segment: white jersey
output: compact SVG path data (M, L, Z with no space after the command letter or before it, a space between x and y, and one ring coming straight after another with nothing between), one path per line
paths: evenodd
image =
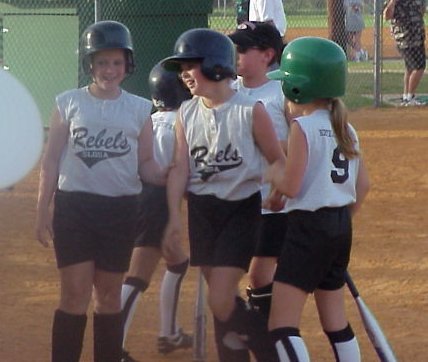
M338 152L338 146L330 120L330 112L327 110L317 110L310 115L296 118L296 119L306 137L308 152L308 161L305 172L301 189L298 195L294 198L287 199L286 206L286 212L298 209L312 211L325 207L340 207L354 203L356 200L356 182L358 174L359 162L358 156L349 160L345 159L343 155ZM349 128L352 137L355 141L356 149L359 149L357 134L350 124Z
M61 191L79 191L108 196L134 195L140 193L142 187L138 171L138 140L145 122L150 116L152 105L150 101L122 90L120 95L117 99L111 100L99 99L90 94L88 86L82 88L66 91L56 97L56 103L62 119L69 127L69 138L60 163L58 186Z
M259 21L264 22L270 19L273 21L280 34L282 37L285 35L287 28L287 23L283 4L282 0L250 0L249 5L249 21Z
M281 82L271 80L259 87L253 88L248 88L243 85L242 77L239 77L234 84L234 88L243 93L255 98L263 103L272 120L273 124L278 140L282 141L286 141L288 137L289 129L285 116L285 97L282 91ZM262 191L262 199L266 199L268 196L271 188L269 183L263 183L261 193ZM272 210L262 209L262 213L265 214L272 213ZM267 167L267 162L264 160L264 167Z
M224 200L241 200L259 191L262 175L261 163L263 158L253 138L253 110L256 100L241 93L235 93L226 103L214 108L207 108L203 103L202 98L195 96L190 100L183 102L180 109L180 117L189 149L190 169L190 174L188 186L188 191L200 195L213 195Z
M169 167L172 161L174 152L175 136L175 124L177 113L176 111L156 111L152 116L154 140L154 156L159 165L163 168Z

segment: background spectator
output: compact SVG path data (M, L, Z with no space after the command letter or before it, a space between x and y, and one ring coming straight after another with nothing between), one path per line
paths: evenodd
M415 95L416 90L422 78L426 66L425 33L424 14L426 10L426 0L388 0L384 10L384 18L391 21L391 32L395 40L397 48L405 63L404 83L402 101L401 105L408 106L421 105L422 103L418 101Z
M361 41L362 31L365 27L363 15L363 5L362 0L344 0L344 3L346 15L345 22L347 38L348 46L348 59L352 61L364 61L368 59L368 54L366 50L362 49Z

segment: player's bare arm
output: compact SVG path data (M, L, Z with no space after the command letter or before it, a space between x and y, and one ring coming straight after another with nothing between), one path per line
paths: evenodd
M139 144L139 174L142 180L149 183L157 185L165 185L166 181L167 173L168 169L162 169L156 161L154 157L153 150L153 126L152 121L150 116L149 118L145 123L140 135Z
M259 147L269 164L281 173L284 171L285 165L285 155L281 143L277 138L272 122L264 106L260 103L256 103L253 110L253 129L254 137ZM277 191L275 187L272 187L269 197L263 201L263 207L275 211L281 210L285 204L281 194Z
M287 161L285 167L285 172L281 172L281 170L274 166L268 169L266 177L273 182L274 186L282 193L288 197L291 198L295 197L299 192L302 184L307 162L308 152L306 138L303 132L297 122L292 122L290 128L290 136L289 134Z
M368 172L365 166L363 158L360 156L359 166L357 179L356 186L356 202L350 206L351 215L353 216L360 208L365 198L369 191L370 187Z
M59 172L59 165L63 150L66 145L69 132L68 125L62 121L59 111L56 108L51 119L49 134L45 152L42 159L41 166L39 184L39 191L37 203L36 226L36 238L43 246L47 247L49 243L48 239L53 237L52 226L52 217L49 208L53 195L56 189Z
M263 104L259 102L255 104L253 111L253 131L254 137L264 157L265 157L269 164L278 163L279 166L284 166L285 162L285 156L280 144L276 136L271 119Z
M183 128L180 120L177 120L175 128L176 137L173 162L168 175L167 184L167 194L169 213L169 220L165 232L162 248L163 253L167 259L168 255L176 249L175 245L181 242L181 204L186 188L189 172L189 164L188 147Z

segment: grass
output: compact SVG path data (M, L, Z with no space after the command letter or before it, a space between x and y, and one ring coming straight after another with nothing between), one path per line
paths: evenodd
M365 66L368 70L371 65L370 61L365 63L358 63L358 67L353 64L349 67L349 71L346 94L344 100L349 109L357 109L361 107L367 107L374 106L374 101L373 97L370 98L366 95L374 95L374 77L372 72L363 71ZM397 72L395 68L389 64L396 65L395 62L385 62L386 64L381 75L381 92L383 95L392 94L402 94L403 76L403 72ZM427 77L423 77L418 87L418 93L428 94L428 81Z
M370 98L366 95L374 95L374 66L372 61L358 63L354 62L348 62L348 68L349 72L345 102L350 109L356 109L362 107L369 107L374 105L373 97ZM381 94L400 94L402 90L404 67L402 59L384 59L382 64L381 83ZM327 15L325 14L287 14L288 28L327 28ZM210 27L222 31L232 31L236 26L236 21L234 8L227 8L225 14L227 15L223 17L223 10L215 10L210 17ZM418 93L428 93L428 78L424 76L418 88ZM365 21L366 27L372 27L374 22L374 17L370 14L365 14ZM383 27L389 27L389 22L384 22ZM428 24L427 17L426 15L426 24Z
M328 26L326 13L320 13L316 14L287 14L287 22L289 27L296 28L324 28ZM226 29L231 30L236 27L236 16L234 8L227 8L225 13L221 10L214 10L210 18L210 22L211 28L218 29ZM374 16L371 14L364 14L365 27L374 27ZM390 23L387 21L383 21L383 27L389 27ZM425 24L428 24L428 13L425 16Z

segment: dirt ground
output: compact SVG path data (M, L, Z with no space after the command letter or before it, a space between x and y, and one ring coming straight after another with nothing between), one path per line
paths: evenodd
M354 245L350 270L363 298L378 319L394 350L399 361L427 362L428 348L427 338L428 322L428 155L428 108L415 109L390 108L381 110L368 109L351 112L349 118L358 131L371 178L372 188L366 202L354 222ZM56 267L52 248L44 249L33 237L38 171L34 170L27 178L16 185L13 191L0 192L0 362L48 362L50 353L50 333L52 314L57 302L58 288ZM128 340L128 347L139 360L149 362L165 361L188 362L192 360L191 350L180 351L164 357L156 353L156 340L158 328L158 298L159 282L164 268L161 264L151 286L141 300ZM321 330L312 298L310 298L305 310L301 328L313 361L332 361L333 357L326 339ZM197 270L191 269L184 282L179 310L181 323L186 331L192 331ZM349 295L347 301L350 321L358 337L362 351L363 361L378 361L376 355L364 330L353 300ZM209 319L207 343L209 362L216 362L210 313L206 311ZM82 361L89 362L92 356L91 323L89 319Z

